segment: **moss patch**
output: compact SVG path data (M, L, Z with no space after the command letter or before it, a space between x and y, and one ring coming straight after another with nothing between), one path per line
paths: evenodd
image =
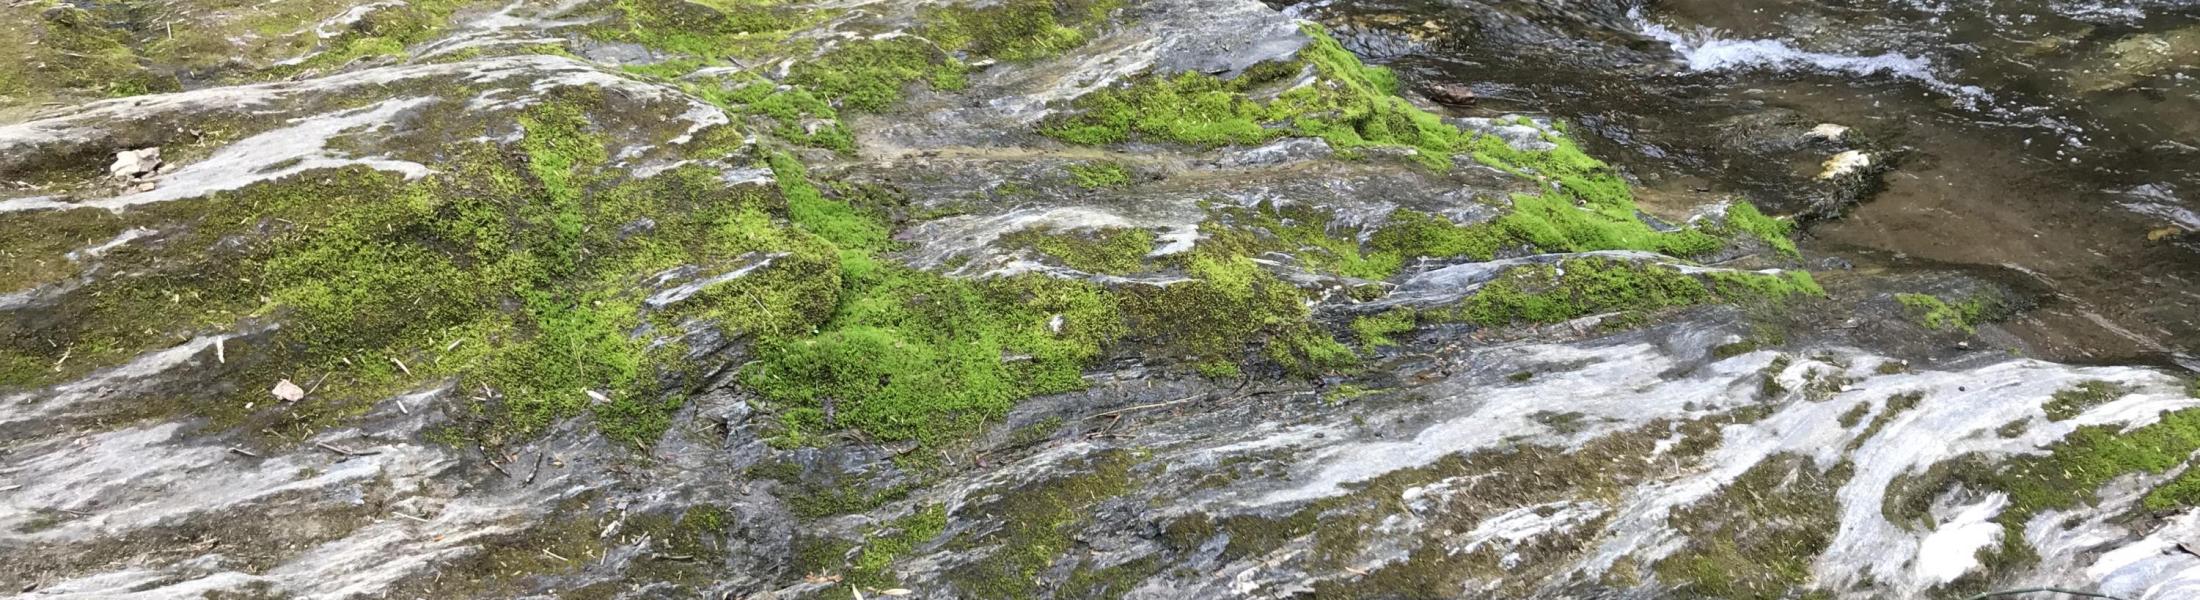
M1067 167L1075 184L1080 187L1088 189L1096 189L1120 187L1129 184L1131 177L1130 171L1118 163L1087 163L1085 164L1074 164Z
M2109 403L2123 396L2127 391L2125 387L2111 382L2094 380L2083 382L2055 393L2051 397L2042 407L2050 421L2061 421L2071 419L2094 407Z
M1685 548L1651 565L1662 581L1674 584L1683 593L1712 598L1768 600L1792 597L1793 591L1809 584L1814 560L1829 545L1840 518L1836 492L1846 479L1840 472L1820 472L1799 456L1776 456L1753 467L1709 499L1675 511L1669 521L1690 540Z
M1194 281L1124 290L1123 306L1134 331L1169 353L1201 365L1202 372L1211 376L1235 376L1242 357L1256 349L1269 360L1291 372L1309 375L1356 364L1354 352L1314 325L1304 292L1275 277L1244 256L1216 255L1196 250L1188 260L1187 268Z
M1010 248L1024 247L1033 249L1060 262L1064 266L1090 273L1123 275L1145 270L1145 259L1153 250L1156 238L1152 230L1117 228L1086 233L1036 230L1022 230L1002 236L998 242L1000 246Z
M998 491L994 498L969 510L966 520L999 525L988 531L973 531L951 543L950 548L974 549L992 547L991 555L949 570L948 580L967 596L982 598L1018 599L1039 597L1041 592L1036 580L1040 573L1059 562L1075 543L1078 528L1091 521L1093 505L1131 490L1133 455L1121 450L1100 454L1083 467L1072 467L1075 474ZM1093 593L1103 582L1090 580L1080 588Z
M537 106L519 119L525 135L511 152L485 144L457 146L441 174L413 182L361 169L315 172L197 199L147 206L124 214L117 224L161 230L158 243L125 245L102 259L125 276L98 280L61 314L12 315L0 363L58 366L32 373L12 369L0 386L51 384L204 333L268 319L284 323L265 337L232 342L226 382L133 409L146 417L183 412L211 417L213 425L294 437L340 421L393 394L444 379L480 398L457 417L466 436L491 446L532 434L563 418L590 413L613 438L643 444L663 432L696 365L673 338L688 325L734 330L804 330L821 314L790 297L833 287L828 248L815 237L774 223L786 209L779 195L760 187L729 188L706 169L682 168L640 181L608 167L602 139L584 115L599 98L578 94ZM680 306L645 311L646 278L678 265L727 270L766 253L785 255L754 276L772 285L715 288ZM305 402L280 406L265 394L285 377L315 390ZM26 214L33 224L81 221L80 210ZM647 235L621 233L646 219Z
M1993 304L1985 298L1973 298L1952 304L1933 295L1907 293L1895 295L1897 299L1919 323L1927 328L1938 331L1961 331L1975 334L1977 325L1987 319L1993 309Z
M1012 61L1031 60L1055 55L1083 44L1105 21L1109 13L1125 5L1124 0L1008 0L979 8L960 6L934 6L921 9L919 33L947 49Z
M1824 294L1803 272L1775 275L1748 273L1715 273L1706 281L1658 264L1599 258L1578 258L1555 264L1537 264L1513 268L1452 309L1425 313L1432 319L1469 322L1495 327L1519 322L1552 323L1603 313L1652 311L1719 300L1738 302L1779 302Z

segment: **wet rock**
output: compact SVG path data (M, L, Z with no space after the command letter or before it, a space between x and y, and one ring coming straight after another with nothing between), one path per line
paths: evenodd
M1478 101L1478 97L1472 88L1464 84L1450 83L1436 86L1428 90L1428 96L1433 100L1440 103L1455 105L1471 105Z

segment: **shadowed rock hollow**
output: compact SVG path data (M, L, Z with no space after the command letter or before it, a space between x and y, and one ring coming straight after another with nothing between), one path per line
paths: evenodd
M1869 200L1902 152L1840 127L1774 116L1732 124L1733 146L1812 168L1751 170L1740 194L1686 198L1654 190L1584 150L1583 125L1553 113L1438 106L1372 58L1444 25L1333 19L1249 0L697 1L260 3L177 0L0 6L0 46L23 58L0 69L0 591L28 598L1700 598L1948 597L2041 583L2164 600L2200 594L2200 559L2173 549L2200 534L2200 482L2185 469L2200 444L2200 388L2170 369L2027 359L2033 340L2003 328L2053 295L1982 269L1908 263L1851 268L1800 231Z

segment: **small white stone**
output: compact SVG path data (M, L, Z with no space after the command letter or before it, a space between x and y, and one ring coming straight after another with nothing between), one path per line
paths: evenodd
M160 147L151 147L142 149L118 152L109 170L111 176L118 178L134 178L152 173L161 166Z

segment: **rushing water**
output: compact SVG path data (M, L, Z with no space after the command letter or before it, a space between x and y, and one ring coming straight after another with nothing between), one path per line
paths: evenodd
M1601 152L1644 181L1646 205L1654 212L1661 196L1685 204L1737 193L1774 209L1793 210L1804 177L1824 156L1783 156L1746 125L1772 120L1841 124L1879 146L1896 164L1880 192L1843 216L1811 226L1806 252L1848 260L1863 268L1967 265L2046 292L2042 304L2010 326L2043 354L2068 360L2125 360L2200 350L2200 149L2200 2L2185 0L2072 1L2060 0L1671 0L1644 3L1615 0L1377 0L1301 4L1291 10L1349 32L1362 52L1387 60L1424 86L1464 83L1481 98L1469 112L1548 111L1573 120L1602 140Z

